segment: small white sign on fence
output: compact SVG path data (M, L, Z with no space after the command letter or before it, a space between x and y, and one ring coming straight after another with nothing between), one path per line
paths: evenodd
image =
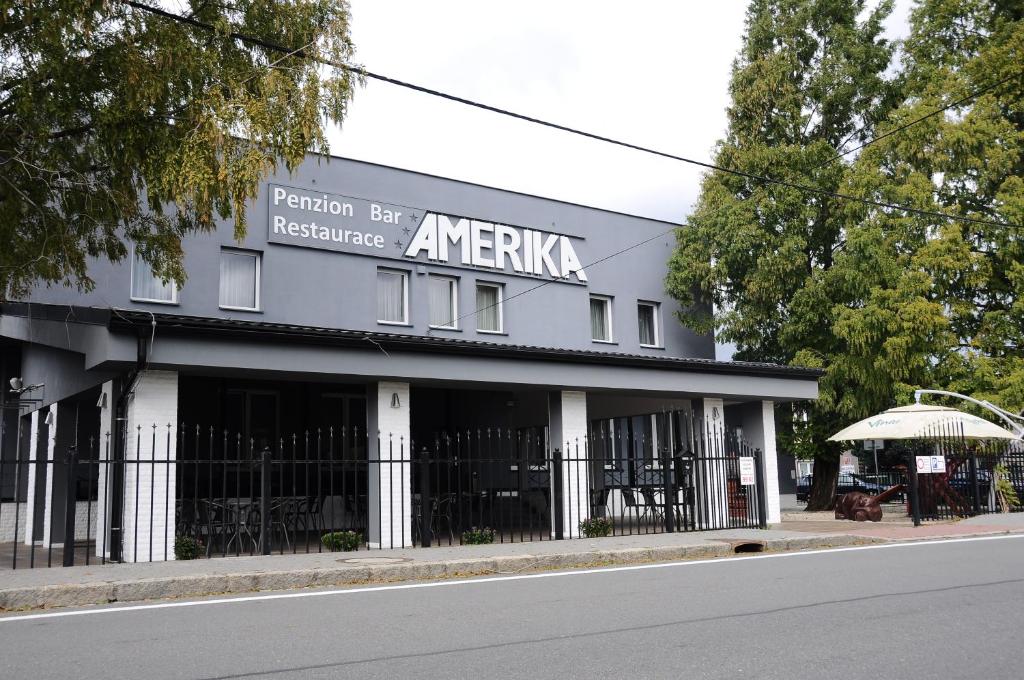
M916 456L916 469L919 474L946 473L946 465L945 456L939 455L937 456Z
M756 483L755 465L753 457L739 457L739 467L740 471L741 485L755 485Z

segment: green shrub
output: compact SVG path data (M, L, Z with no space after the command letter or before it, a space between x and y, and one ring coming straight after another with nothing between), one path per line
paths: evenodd
M192 560L198 558L202 550L203 546L201 541L191 536L182 535L175 538L174 545L174 555L176 560Z
M474 545L477 544L490 544L494 542L495 532L493 529L472 527L462 533L462 543Z
M604 537L611 535L613 528L611 520L604 518L597 517L583 520L579 523L579 528L582 534L587 538Z
M348 531L339 531L326 533L321 538L322 543L329 551L352 551L357 550L363 541L362 533L350 530Z

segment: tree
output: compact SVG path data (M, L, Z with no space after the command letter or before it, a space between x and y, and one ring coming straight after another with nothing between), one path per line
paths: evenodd
M790 406L777 428L787 449L799 456L817 460L809 507L831 507L837 477L839 447L826 441L848 414L885 402L884 390L851 406L846 389L860 365L836 371L833 358L843 350L833 331L840 310L835 307L837 281L828 277L844 244L844 220L848 207L840 200L721 172L711 172L703 178L701 196L686 228L678 230L678 246L670 262L667 289L685 308L681 322L702 331L716 330L718 338L738 344L737 359L826 367L819 401ZM743 48L733 67L727 134L716 149L716 164L830 191L842 189L849 165L831 161L844 144L868 139L898 101L898 84L885 77L895 49L882 36L882 22L892 9L887 1L868 11L865 2L820 0L754 0L748 10ZM694 303L709 298L714 310Z
M334 0L233 0L226 2L188 0L174 4L184 16L212 30L147 11L150 6L118 0L0 0L0 300L22 296L37 282L87 288L92 286L87 270L88 257L124 258L131 243L162 279L184 281L180 240L186 234L213 230L216 218L233 219L236 239L246 232L246 201L254 197L260 181L281 164L292 171L309 152L327 152L323 120L342 121L357 79L348 69L327 69L310 56L346 63L352 55L347 3ZM278 52L233 38L232 31L303 50L303 54Z
M683 303L710 296L718 313L690 312L682 320L721 330L721 337L739 343L739 357L824 368L818 402L794 405L780 417L779 431L791 453L817 461L808 510L832 507L838 448L826 438L852 421L908 400L917 387L937 387L998 396L1006 407L1024 406L1024 377L1020 347L1024 316L1020 294L1024 276L1021 230L918 215L769 186L719 173L706 176L691 229L681 230L667 286ZM769 91L744 74L790 50L787 18L825 11L831 3L796 1L752 6L745 49L734 70L729 136L718 146L720 164L847 194L957 216L1021 224L1024 220L1020 55L1024 49L1019 3L977 0L922 0L912 14L912 26L897 76L887 81L867 63L821 90L805 87ZM811 131L844 87L863 95L843 108L839 127L855 131L815 138L797 126L803 120ZM894 52L877 38L877 22L889 7L881 6L858 24L863 47L852 54ZM831 38L818 42L836 60L852 51ZM873 141L856 156L835 156L857 139ZM964 98L963 104L899 130L927 113ZM763 23L776 38L752 40ZM814 63L800 62L805 77L814 78ZM772 131L780 126L802 133L782 137ZM761 120L769 117L782 120L766 126ZM743 104L761 101L763 110ZM966 96L988 86L980 97Z

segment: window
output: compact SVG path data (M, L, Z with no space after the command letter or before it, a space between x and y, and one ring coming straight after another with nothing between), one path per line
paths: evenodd
M449 277L430 275L428 279L429 311L429 326L439 328L456 328L458 315L457 308L457 279Z
M476 287L476 303L477 331L499 333L503 332L502 295L502 288L499 284L478 283Z
M131 278L131 288L130 295L132 300L150 302L173 304L177 302L177 287L174 281L164 282L154 274L150 265L140 257L137 252L133 251Z
M592 340L596 342L612 342L612 330L610 308L611 302L610 298L599 296L590 296L590 316Z
M259 310L260 273L261 255L257 252L223 248L220 257L220 281L219 304L222 308L249 310Z
M658 304L647 302L638 302L638 312L639 342L641 346L650 347L656 347L660 346L658 317Z
M408 277L406 272L384 269L378 269L377 318L379 323L394 324L407 324Z

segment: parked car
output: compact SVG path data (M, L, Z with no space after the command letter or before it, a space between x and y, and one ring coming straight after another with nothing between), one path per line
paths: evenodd
M887 487L856 474L848 473L841 473L838 478L836 496L855 491L859 491L874 496L884 491ZM796 498L798 502L807 502L812 481L812 475L807 475L798 480L796 491Z

